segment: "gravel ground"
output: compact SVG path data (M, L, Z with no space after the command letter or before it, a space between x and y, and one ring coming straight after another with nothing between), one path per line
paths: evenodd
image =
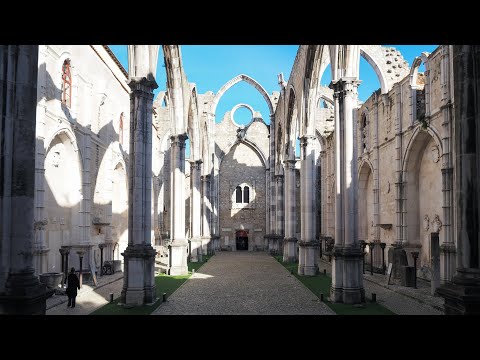
M169 297L168 301L155 310L151 315L321 315L334 314L332 310L323 303L309 290L272 257L262 252L219 252L205 264L186 282Z

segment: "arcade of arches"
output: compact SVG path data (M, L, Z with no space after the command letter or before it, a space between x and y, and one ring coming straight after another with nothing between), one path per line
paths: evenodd
M372 45L300 45L288 82L279 74L279 90L269 93L254 79L243 73L227 81L219 91L199 94L195 84L189 82L183 68L180 46L162 46L168 87L154 98L159 45L129 45L128 73L106 45L1 45L0 50L1 172L0 313L45 314L46 289L39 281L40 274L63 272L69 265L94 273L106 260L124 271L122 302L136 306L155 301L154 261L164 261L170 275L186 274L188 262L219 251L262 251L282 255L285 261L297 262L299 275L316 275L320 257L332 259L331 301L355 304L365 301L362 272L363 259L376 270L383 269L382 246L388 262L394 264L393 281L405 282L406 268L416 262L418 276L432 282L432 289L445 298L445 311L449 314L479 313L480 294L479 191L478 178L480 174L479 124L480 52L479 46L441 45L431 53L423 52L409 65L396 48ZM240 81L251 85L264 99L270 112L264 115L247 104L239 104L223 115L215 112L223 94ZM380 86L364 103L358 99L360 57L364 57L378 75ZM232 116L238 108L247 108L253 116L246 126L237 124ZM330 68L332 80L328 88L319 84L325 70Z

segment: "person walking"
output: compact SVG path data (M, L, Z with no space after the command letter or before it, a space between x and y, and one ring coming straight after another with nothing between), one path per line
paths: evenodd
M77 294L77 288L80 289L80 283L78 278L76 274L75 273L75 269L73 266L70 271L70 273L67 278L67 284L66 293L68 297L68 301L67 308L69 307L74 308Z

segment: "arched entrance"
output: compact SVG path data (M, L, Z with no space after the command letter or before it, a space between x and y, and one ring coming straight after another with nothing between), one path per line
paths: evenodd
M236 250L248 250L248 230L237 230L236 233Z

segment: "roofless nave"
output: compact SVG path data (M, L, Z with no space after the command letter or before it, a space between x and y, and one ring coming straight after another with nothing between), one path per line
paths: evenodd
M66 263L92 272L105 261L123 260L124 278L122 297L124 303L138 305L155 301L154 265L156 254L167 254L169 274L186 274L188 256L192 262L208 252L249 250L283 254L284 260L298 262L299 274L310 275L316 273L321 249L332 254L332 301L358 304L364 300L362 269L362 243L372 243L365 251L373 251L373 267L382 267L379 243L387 244L389 261L398 264L393 276L403 277L401 265L413 265L412 253L419 253L418 276L428 279L445 300L446 313L479 313L479 188L476 180L479 172L477 113L479 76L476 68L480 59L477 46L443 45L431 53L422 53L409 65L395 48L370 45L300 45L288 82L279 77L280 92L269 93L254 79L242 73L229 81L216 93L198 94L195 84L189 83L183 68L179 46L163 45L168 90L153 98L159 46L130 45L128 74L106 46L6 45L0 46L0 108L2 112L0 283L1 313L45 314L45 288L38 280L39 273L62 272ZM253 86L264 97L269 109L269 124L248 104L239 104L226 114L216 114L216 107L223 94L241 80ZM381 86L364 104L358 101L359 61L362 55L377 73ZM251 110L252 120L247 126L236 125L232 114L241 107ZM332 83L324 88L319 81L330 63ZM190 141L190 159L185 159L185 142ZM296 153L296 139L300 139L300 153ZM417 71L423 62L426 72Z

